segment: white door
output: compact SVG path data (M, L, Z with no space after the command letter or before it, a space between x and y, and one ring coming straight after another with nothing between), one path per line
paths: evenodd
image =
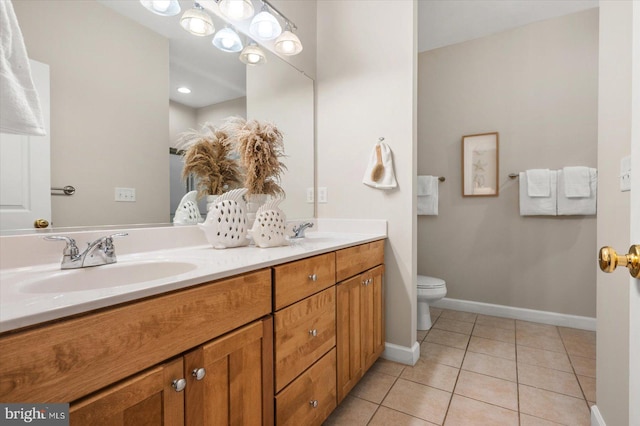
M35 87L39 95L47 136L35 136L17 135L0 133L0 230L21 229L33 228L36 219L44 219L51 223L50 172L50 99L49 66L30 59L32 75Z
M631 244L640 244L640 1L600 1L599 98L598 127L598 157L599 179L598 191L597 246L613 246L620 255L626 254ZM592 425L640 425L640 280L631 277L626 267L619 267L612 274L597 272L597 339L596 404L592 409ZM631 154L631 192L620 192L621 159Z

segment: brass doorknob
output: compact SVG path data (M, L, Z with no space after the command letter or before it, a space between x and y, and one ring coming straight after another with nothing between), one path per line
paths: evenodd
M36 219L34 223L34 228L39 229L47 228L49 226L49 222L45 219Z
M629 249L629 253L625 255L618 255L614 249L608 246L602 247L599 253L599 265L601 270L608 273L613 272L617 266L627 266L632 277L636 278L640 278L640 245L632 245Z

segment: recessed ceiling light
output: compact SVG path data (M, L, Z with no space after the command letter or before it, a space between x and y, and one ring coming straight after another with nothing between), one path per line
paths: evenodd
M185 87L180 87L177 89L179 93L187 94L191 93L191 90L189 88Z

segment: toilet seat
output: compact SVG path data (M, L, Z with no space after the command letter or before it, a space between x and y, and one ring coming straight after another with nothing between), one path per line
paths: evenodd
M417 288L422 289L432 289L441 288L445 286L445 281L439 278L432 277L428 276L418 275L417 278Z

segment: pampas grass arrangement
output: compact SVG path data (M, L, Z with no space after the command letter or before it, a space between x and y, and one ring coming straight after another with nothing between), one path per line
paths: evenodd
M240 158L240 162L245 172L243 186L248 189L247 195L256 194L265 194L273 196L284 196L284 191L279 184L282 173L286 170L286 166L280 160L284 155L283 135L274 124L255 120L248 120L238 117L230 117L225 123L223 131L233 136L235 148Z
M219 195L229 190L237 188L241 185L241 176L239 167L236 161L229 157L233 150L232 140L227 132L217 129L207 122L200 131L191 130L182 134L178 143L180 147L184 147L184 164L182 176L184 180L191 174L195 175L198 179L197 187L199 199L207 195Z

